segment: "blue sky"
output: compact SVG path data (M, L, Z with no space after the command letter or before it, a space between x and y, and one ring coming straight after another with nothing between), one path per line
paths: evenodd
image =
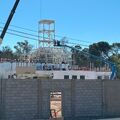
M120 42L120 0L21 0L11 23L13 25L31 29L36 31L38 30L38 21L42 19L52 19L56 21L56 34L59 35L74 38L81 40L82 41L73 40L69 40L75 43L78 43L86 45L92 44L94 42L102 41L102 40L106 41L110 43L116 42ZM0 22L1 22L5 23L6 20L13 5L15 1L16 0L0 0ZM17 37L12 35L6 34L2 45L8 45L12 47L16 44L17 40L18 41L28 40L26 39L21 37ZM30 40L29 40L32 44L36 45L36 41ZM0 24L0 26L4 26L1 23ZM8 28L14 29L16 29L12 27ZM31 33L37 35L37 32L35 33ZM28 32L30 31L26 31L24 32Z

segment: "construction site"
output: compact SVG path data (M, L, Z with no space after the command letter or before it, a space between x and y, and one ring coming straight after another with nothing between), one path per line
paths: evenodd
M37 47L27 54L23 50L23 54L20 54L19 59L13 60L6 60L0 61L0 120L99 120L112 118L116 118L120 119L120 93L119 95L120 87L120 80L118 76L118 66L112 61L106 57L103 51L99 55L93 54L87 49L81 50L80 46L76 44L76 47L71 46L68 42L68 40L65 36L60 39L56 38L56 27L55 20L47 19L41 19L38 23ZM16 0L12 9L4 26L0 36L0 44L2 44L4 37L7 32L9 26L20 0ZM23 44L25 49L25 44ZM2 55L2 51L0 54ZM111 58L115 56L113 55Z
M93 69L87 70L83 70L76 68L66 69L66 67L55 67L51 68L50 66L54 66L53 62L48 64L47 62L44 64L38 64L35 69L35 63L25 63L19 62L14 64L14 71L8 63L10 67L6 73L1 72L0 87L0 120L94 120L106 118L113 118L120 117L120 96L118 91L120 90L119 83L120 85L120 79L110 80L110 76L111 72L101 71L94 71ZM42 51L37 57L38 62L40 59L40 55L44 53ZM6 78L11 75L14 74L17 76L15 78L11 77ZM47 58L48 61L51 58Z

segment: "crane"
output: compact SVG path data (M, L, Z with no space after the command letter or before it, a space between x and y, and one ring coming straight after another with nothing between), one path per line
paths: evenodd
M117 69L115 63L112 62L107 60L102 57L99 57L94 55L87 52L81 51L78 49L74 47L66 45L67 44L61 44L61 42L57 40L58 41L54 40L54 46L65 47L72 49L73 49L82 53L82 54L90 56L105 63L106 64L108 64L110 66L111 70L111 74L109 79L112 80L114 80L116 76Z
M12 9L6 22L2 32L0 36L0 44L1 44L5 35L11 21L15 12L18 5L20 1L21 0L16 0Z

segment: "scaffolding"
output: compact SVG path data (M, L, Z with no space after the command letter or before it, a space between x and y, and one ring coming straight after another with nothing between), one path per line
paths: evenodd
M38 40L39 38L38 42L40 43L38 43L39 47L38 45L39 48L44 47L42 48L47 47L53 47L53 42L55 39L55 21L53 20L41 20L40 22L39 20L38 27L39 25L38 32Z
M54 46L54 41L56 40L55 35L55 21L53 20L41 20L40 22L39 20L38 27L38 48L32 53L31 57L34 58L41 63L55 63L55 64L64 62L68 63L68 56L70 56L70 55L65 48ZM65 38L61 39L61 42L64 43L64 40L67 38L63 37Z

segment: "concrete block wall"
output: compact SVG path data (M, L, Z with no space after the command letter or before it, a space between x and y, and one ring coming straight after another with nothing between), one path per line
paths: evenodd
M86 116L90 117L95 116L93 117L98 117L102 116L102 86L101 81L84 81L76 80L75 85L75 103L74 101L75 105L75 116L77 117L81 116L82 117L86 117Z
M2 83L0 78L0 119L2 119Z
M16 80L8 79L10 80L6 80L6 87L5 104L5 116L6 120L30 120L35 117L35 116L37 113L37 84L36 80Z
M0 120L5 119L5 94L6 92L5 93L6 85L6 81L5 81L2 79L0 79Z
M43 113L50 113L49 108L50 104L49 106L50 97L49 99L50 93L51 91L62 92L62 110L64 118L75 117L89 117L93 116L98 117L102 116L102 82L100 81L90 81L70 80L46 80L41 82L43 83L41 84L43 93L44 93L43 97L44 104L48 106L47 107L43 107L45 112L41 112ZM45 114L41 117L45 117L46 115L47 114ZM48 117L49 115L49 114L47 115Z
M105 82L104 80L103 86L104 92L103 96L104 95L103 99L104 105L104 116L108 117L107 116L113 117L116 116L116 117L120 117L120 80L110 81L106 80Z
M43 99L42 98L42 103L45 103L43 104L42 105L42 111L43 115L42 113L41 117L45 118L50 116L50 92L62 92L62 106L63 110L62 113L63 111L63 116L66 117L72 116L71 115L71 93L70 89L71 87L71 83L69 79L68 81L62 80L43 80L41 81L42 93L41 91L42 95Z
M20 80L8 79L6 80L2 80L2 82L0 82L0 108L2 115L0 113L0 120L34 120L39 118L40 119L48 119L50 115L50 93L53 92L61 92L62 94L62 115L64 116L65 120L76 119L83 117L95 117L93 118L102 117L109 117L110 115L115 116L120 116L120 96L118 91L120 90L120 81L109 81L87 80L55 80L48 79L36 80L37 79L30 80L28 79L24 80ZM2 87L1 89L1 85L2 83Z

